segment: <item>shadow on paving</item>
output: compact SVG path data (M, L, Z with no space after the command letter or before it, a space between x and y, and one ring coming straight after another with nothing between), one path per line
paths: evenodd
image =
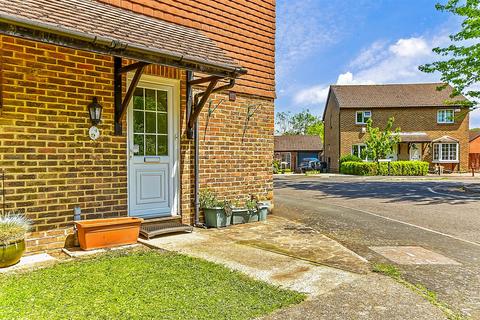
M275 188L281 189L286 188L297 190L320 191L324 195L317 195L313 197L317 199L333 198L349 200L350 199L378 199L385 200L385 203L413 202L417 205L448 204L453 205L458 205L480 201L480 196L468 194L461 191L463 183L441 181L441 187L439 190L439 183L431 181L411 181L407 182L395 181L384 182L380 181L365 181L361 180L349 181L339 181L331 182L324 180L316 180L310 179L298 180L287 180L279 179L275 181ZM440 193L434 193L429 190L430 189Z

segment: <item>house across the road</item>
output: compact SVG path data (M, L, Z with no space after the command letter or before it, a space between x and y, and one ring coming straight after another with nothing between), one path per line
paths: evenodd
M27 250L34 252L64 247L66 236L72 233L74 215L86 219L133 216L166 223L172 231L179 225L186 228L200 221L198 202L199 189L209 188L220 198L246 200L250 194L265 198L273 197L273 181L271 169L273 149L275 81L274 77L275 1L250 1L240 4L234 1L218 0L213 6L210 1L62 0L0 0L0 167L5 173L5 192L3 200L7 211L20 210L32 221L32 231L27 238Z
M280 161L282 167L296 172L300 163L307 158L315 158L321 160L323 151L323 144L319 135L283 135L283 136L274 136L274 155L276 160Z
M471 169L480 170L480 130L470 130L469 143L469 151L470 153L469 158L469 168Z
M394 117L394 128L400 127L400 142L396 147L395 152L389 157L393 160L423 160L431 163L431 167L440 166L446 171L467 171L469 154L469 109L461 104L452 103L450 96L452 89L449 85L442 91L436 90L442 83L425 83L419 84L357 85L331 85L323 116L325 133L324 142L324 158L331 172L339 172L339 158L344 155L351 154L361 156L365 147L366 129L366 123L368 119L372 119L374 127L384 128L390 117ZM465 97L457 97L453 101L464 101Z

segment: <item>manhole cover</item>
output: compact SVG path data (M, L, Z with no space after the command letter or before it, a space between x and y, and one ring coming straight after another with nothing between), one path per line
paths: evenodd
M442 255L418 246L375 246L369 248L377 253L398 264L419 265L430 264L453 265L461 265L458 262Z

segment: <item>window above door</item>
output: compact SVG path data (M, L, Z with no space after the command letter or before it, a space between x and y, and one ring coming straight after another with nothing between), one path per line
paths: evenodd
M454 109L442 109L437 111L437 123L442 124L453 124L454 122Z
M367 122L371 117L371 111L356 111L355 123L358 124L366 124Z

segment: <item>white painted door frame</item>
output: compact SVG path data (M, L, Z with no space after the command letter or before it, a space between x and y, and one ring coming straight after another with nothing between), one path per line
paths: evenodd
M169 163L170 167L168 180L169 186L169 200L171 203L171 212L168 214L163 214L160 216L176 216L180 214L180 80L170 79L155 76L143 75L139 82L138 87L149 88L159 90L166 90L172 94L169 98L168 123L169 124L168 133L169 139L168 143L169 153ZM128 193L127 201L128 213L131 214L132 198L131 189L132 183L136 183L132 179L131 165L133 160L132 154L134 142L133 141L133 98L128 106L127 115L127 195ZM129 85L133 77L133 72L127 75L127 85ZM149 218L154 218L155 216L146 215Z

